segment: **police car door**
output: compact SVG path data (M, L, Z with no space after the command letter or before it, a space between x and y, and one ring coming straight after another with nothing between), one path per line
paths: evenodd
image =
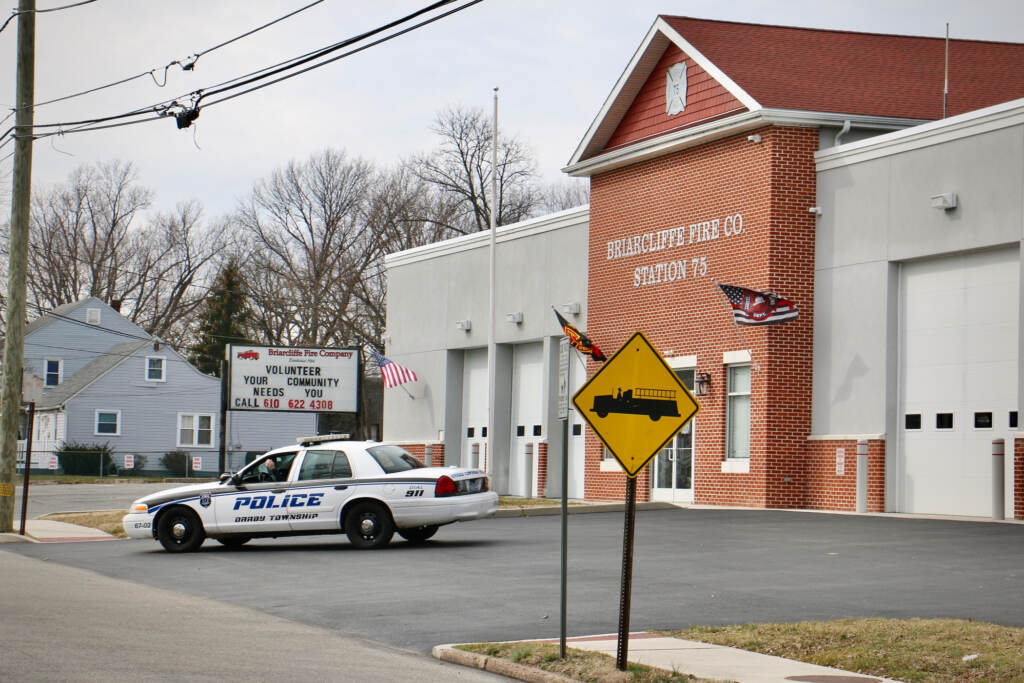
M252 465L239 472L237 484L226 484L227 492L213 497L217 528L220 533L267 533L280 532L286 535L290 530L288 507L288 487L293 485L287 481L277 481L267 474L267 468L255 460ZM289 479L287 469L294 461L294 456L279 476Z
M298 471L297 480L293 481L290 490L289 519L293 532L340 529L340 510L352 492L352 472L348 458L343 451L332 449L311 449L306 451Z

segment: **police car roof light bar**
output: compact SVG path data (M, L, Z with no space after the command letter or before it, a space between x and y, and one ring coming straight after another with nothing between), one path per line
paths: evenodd
M344 433L346 434L329 434L313 436L301 437L295 441L300 445L309 445L317 443L322 443L332 441L336 441L351 440L351 434Z

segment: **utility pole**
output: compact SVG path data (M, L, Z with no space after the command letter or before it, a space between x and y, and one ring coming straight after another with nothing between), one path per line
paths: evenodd
M33 141L35 0L19 0L18 16L16 85L12 201L10 229L7 322L3 361L0 431L0 533L13 531L14 499L14 485L23 372L26 307L26 277L31 189L32 147Z

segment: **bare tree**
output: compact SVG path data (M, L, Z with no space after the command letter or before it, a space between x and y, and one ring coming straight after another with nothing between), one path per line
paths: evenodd
M220 227L209 229L201 224L202 209L197 202L187 202L144 223L153 193L139 184L132 164L117 161L82 167L72 173L68 183L37 193L33 200L28 272L29 300L43 311L91 295L108 302L122 301L121 312L147 331L176 344L187 336L187 320L203 296L196 286L219 247Z
M253 274L248 284L254 311L253 322L258 336L275 345L349 345L357 340L351 325L353 290L375 258L375 237L364 222L373 167L362 159L349 159L342 151L327 150L300 163L294 161L258 182L233 219L248 243L247 271Z
M572 178L552 183L544 188L539 204L539 209L545 213L561 211L589 204L590 191L589 180Z
M418 177L438 193L441 205L445 207L445 227L456 233L467 234L488 229L492 207L491 189L493 124L481 109L450 107L439 112L432 129L441 139L440 147L432 153L413 158L413 167ZM497 197L496 220L498 225L510 224L528 218L538 206L541 198L533 183L535 176L535 164L525 145L515 138L499 135L497 167Z

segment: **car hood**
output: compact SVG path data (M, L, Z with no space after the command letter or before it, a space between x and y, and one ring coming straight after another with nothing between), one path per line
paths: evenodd
M145 504L150 507L177 500L181 500L198 496L204 493L212 492L218 489L223 485L218 482L205 482L207 483L194 484L176 487L150 494L134 501L133 506L136 504Z

